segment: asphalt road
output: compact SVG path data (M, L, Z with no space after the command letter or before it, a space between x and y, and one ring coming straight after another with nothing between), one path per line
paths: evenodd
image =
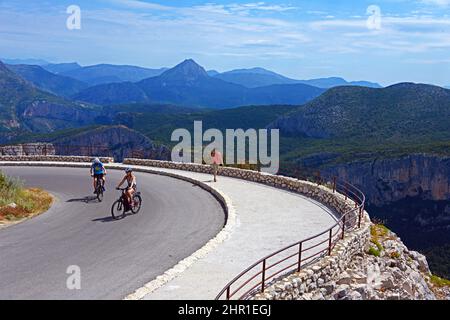
M100 203L93 199L92 184L88 169L60 168L0 167L7 175L18 176L24 180L27 186L44 188L58 198L48 212L24 222L0 230L0 299L121 299L168 269L200 248L220 231L224 223L223 209L214 197L199 187L187 182L167 177L145 173L136 173L143 200L142 210L136 215L128 215L122 220L112 220L110 213L111 204L121 195L114 188L122 176L122 171L109 170L104 201ZM67 281L70 276L67 272L69 266L79 266L81 274L81 289L67 289Z

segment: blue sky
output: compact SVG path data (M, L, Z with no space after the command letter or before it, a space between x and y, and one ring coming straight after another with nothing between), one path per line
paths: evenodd
M30 1L0 0L0 57L5 58L38 58L56 62L76 61L84 65L100 63L129 64L150 67L172 66L187 58L193 58L207 69L222 71L238 68L263 67L297 79L304 79L331 76L342 76L349 80L362 80L375 81L385 85L405 81L450 85L450 0L388 0L358 1L352 0L316 1L284 0L275 1L239 0L222 1L206 0L168 1L110 0ZM66 25L67 15L66 10L69 5L78 5L81 9L81 30L67 30ZM381 12L379 25L368 27L367 22L371 14L366 12L370 5L377 5Z

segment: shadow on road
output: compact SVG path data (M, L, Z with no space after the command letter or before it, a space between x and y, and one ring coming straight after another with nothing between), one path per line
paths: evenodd
M115 219L110 216L107 217L99 218L91 220L91 221L96 222L113 222L122 220L124 218L116 219Z
M95 196L87 196L83 198L80 198L70 199L65 202L83 202L88 203L97 202L97 197Z

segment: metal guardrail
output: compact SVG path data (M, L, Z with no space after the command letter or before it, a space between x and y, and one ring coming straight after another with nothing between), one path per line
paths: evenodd
M337 242L344 238L346 232L361 227L361 221L363 217L365 200L365 196L359 189L345 181L340 182L334 177L332 188L334 193L338 192L344 197L345 201L349 200L353 201L355 207L342 214L335 224L322 232L310 237L297 242L279 250L261 259L243 271L227 284L215 298L217 300L224 299L229 300L236 297L240 300L245 299L259 292L263 293L270 284L281 276L293 272L299 272L306 266L312 264L323 256L330 255Z

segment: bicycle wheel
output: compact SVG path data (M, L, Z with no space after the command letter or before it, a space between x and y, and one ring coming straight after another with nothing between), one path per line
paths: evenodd
M113 204L111 210L111 214L114 219L119 219L124 217L125 216L125 212L123 204L121 200L116 200Z
M133 214L137 214L140 211L142 203L142 199L140 195L134 195L133 198L132 206L131 210Z
M100 185L97 189L96 196L97 194L97 198L99 202L102 202L104 196L103 191L101 184Z

